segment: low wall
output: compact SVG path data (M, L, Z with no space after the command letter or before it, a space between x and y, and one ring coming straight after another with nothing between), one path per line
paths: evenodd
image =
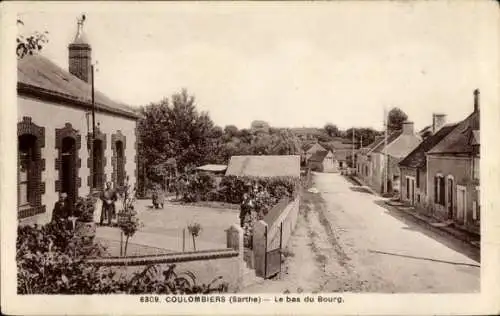
M173 264L177 266L176 270L178 274L184 271L191 271L196 277L197 284L208 284L215 278L221 276L225 282L228 282L230 292L237 292L242 284L244 263L243 254L243 230L236 224L226 230L227 242L227 248L210 250L141 256L112 257L89 259L87 262L95 265L116 267L124 273L131 274L131 273L141 271L145 266L153 264L163 268Z
M266 253L269 250L278 248L281 246L282 249L286 247L291 237L296 225L299 208L299 195L293 201L283 201L270 211L263 220L261 220L255 223L253 234L253 243L254 265L257 277L265 277ZM282 202L287 202L283 207Z

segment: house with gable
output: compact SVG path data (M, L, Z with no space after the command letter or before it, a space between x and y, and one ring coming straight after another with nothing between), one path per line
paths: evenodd
M138 117L131 107L114 101L99 91L94 91L95 117L97 127L94 134L91 117L92 97L91 46L83 31L83 20L80 20L74 40L68 47L69 62L67 71L41 55L29 55L17 61L17 103L18 121L17 126L18 148L18 181L17 186L18 198L17 213L20 224L43 224L51 220L53 207L60 193L66 193L71 204L79 197L102 190L106 181L111 181L117 186L123 185L127 177L133 186L136 182L136 125Z
M456 124L445 125L445 116L440 114L439 115L433 114L433 123L429 129L430 135L427 133L426 138L409 154L399 163L401 176L400 189L400 199L407 204L415 206L421 209L427 209L428 205L427 186L427 158L426 154L455 128Z
M327 149L317 142L306 146L305 150L304 151L305 159L306 163L316 152L324 151L327 151Z
M332 151L328 150L329 151L318 151L312 155L309 159L308 164L308 168L313 171L326 172L338 172L339 168L338 163Z
M366 183L368 183L369 179L372 173L371 157L370 153L374 147L380 144L383 140L385 136L376 136L373 142L367 146L360 148L357 153L357 157L356 161L357 167L357 175L360 179Z
M369 179L369 185L374 189L384 194L389 193L399 192L400 186L400 175L399 162L421 143L421 137L414 132L414 127L413 122L403 122L402 130L391 132L387 137L387 142L384 140L377 145L369 152L371 159L371 165L372 173ZM387 175L387 191L384 193L384 179Z
M429 206L434 216L446 220L451 220L459 227L478 234L480 230L480 176L479 172L480 160L480 117L479 90L474 90L474 108L472 113L462 121L447 135L436 144L432 149L427 152L427 194Z

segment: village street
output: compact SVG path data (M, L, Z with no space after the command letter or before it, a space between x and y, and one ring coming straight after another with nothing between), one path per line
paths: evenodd
M258 292L373 292L398 293L475 292L480 290L480 269L478 259L478 251L458 242L432 232L396 210L390 208L383 203L383 199L338 174L313 174L313 186L320 192L316 193L304 192L297 227L285 253L286 261L282 275L275 280L270 280L248 287L242 291L247 293Z

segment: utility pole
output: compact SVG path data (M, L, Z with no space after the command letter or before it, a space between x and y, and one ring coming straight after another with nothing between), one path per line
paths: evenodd
M355 130L353 126L352 131L352 157L351 155L352 166L350 167L354 168L354 160L355 144Z
M95 173L96 168L95 164L96 162L94 158L95 156L95 136L96 132L95 117L95 103L94 82L94 65L91 65L91 97L92 125L92 135L91 139L92 167L91 173L92 171L92 182L91 187L92 185L91 192L97 182L95 176L96 178L96 171Z
M387 170L387 146L388 128L387 115L386 108L384 105L384 152L383 150L384 158L384 162L383 166L384 170L383 185L383 192L381 193L385 193L388 191L387 184L387 180L388 175Z

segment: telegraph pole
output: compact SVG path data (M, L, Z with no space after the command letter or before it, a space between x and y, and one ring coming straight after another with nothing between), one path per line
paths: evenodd
M353 126L352 131L352 154L351 158L352 164L352 168L354 168L354 159L355 143L355 130Z
M93 184L97 183L95 178L96 176L96 171L95 173L96 168L95 164L96 162L94 158L95 156L95 136L96 132L95 117L95 103L94 82L94 65L91 64L91 101L92 123L92 135L91 139L92 167L91 173L92 171L92 175L91 192L95 185Z
M387 115L386 108L384 105L384 153L383 151L384 157L384 174L383 193L385 193L388 191L387 184L388 171L387 168L388 168L387 163L387 146L388 128Z

